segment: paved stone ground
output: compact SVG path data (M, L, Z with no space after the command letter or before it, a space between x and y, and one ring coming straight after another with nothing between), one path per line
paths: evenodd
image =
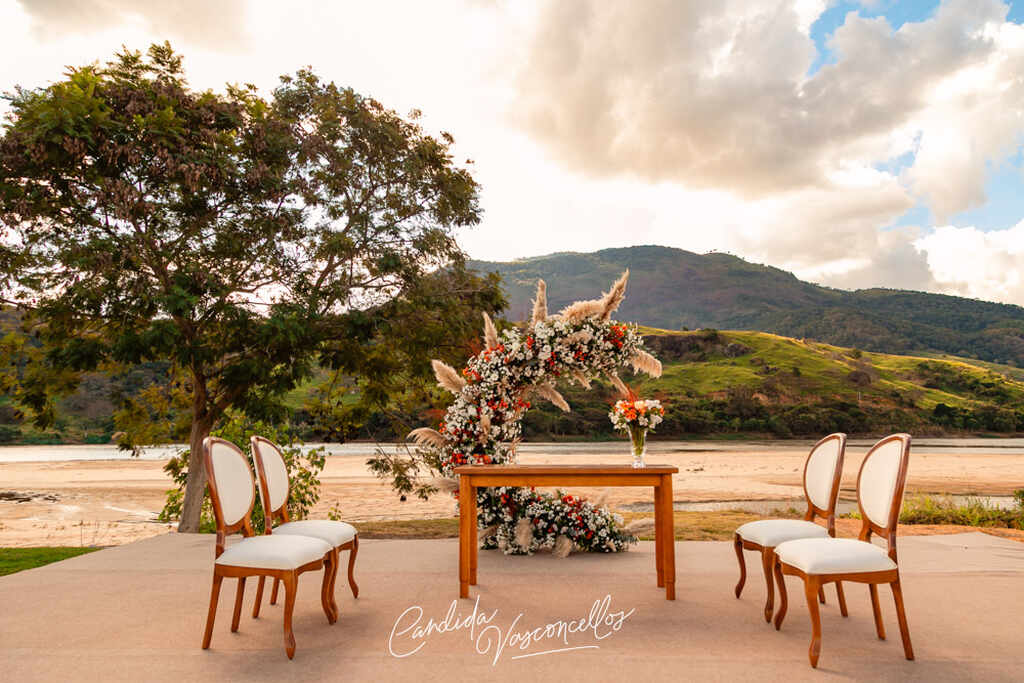
M280 603L254 621L249 615L255 590L250 580L240 632L229 633L235 583L225 580L211 650L199 649L209 595L213 549L213 537L167 534L0 579L0 678L7 681L380 680L591 680L596 681L797 680L1021 680L1024 663L1024 544L976 533L900 539L900 557L908 615L917 661L904 660L890 592L881 590L888 641L876 639L866 586L847 585L850 618L840 618L831 586L822 612L824 636L819 670L811 670L806 657L810 627L799 581L790 578L790 615L778 633L760 616L765 591L756 554L748 554L748 584L741 600L733 598L737 563L730 543L677 542L677 601L667 602L655 584L652 542L620 555L505 557L492 551L480 553L479 582L468 600L457 600L457 541L363 541L356 566L361 598L354 600L340 576L337 595L342 614L338 624L328 625L319 604L319 573L301 578L294 622L297 650L294 661L287 660L283 647ZM599 624L565 636L521 642L535 628L585 620L605 596L610 596L606 611L593 613ZM416 638L413 623L443 622L455 599L453 622L470 620L475 606L479 625ZM566 647L582 649L538 655Z

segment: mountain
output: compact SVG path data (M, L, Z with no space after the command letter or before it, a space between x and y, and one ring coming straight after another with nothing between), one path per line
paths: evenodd
M528 317L538 278L547 280L549 310L556 310L576 300L594 298L628 268L631 274L627 295L617 317L653 327L676 330L706 328L762 331L798 338L810 338L841 346L889 353L938 352L1024 367L1024 307L944 295L891 289L837 290L802 281L785 270L752 263L726 253L699 254L662 246L641 246L586 253L560 253L508 262L471 261L469 266L483 272L499 272L510 304L505 315L516 321Z

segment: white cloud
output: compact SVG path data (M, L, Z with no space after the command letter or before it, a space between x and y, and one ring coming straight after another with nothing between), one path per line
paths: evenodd
M17 0L33 20L33 31L37 38L58 39L66 35L102 30L113 25L132 24L168 38L181 39L219 49L240 47L245 41L245 0L175 0L171 2L146 0Z
M947 0L929 20L893 29L883 20L848 14L830 42L835 60L808 76L817 54L807 31L829 3L822 0L648 0L642 3L566 0L532 3L491 0L385 1L342 5L308 0L279 3L233 0L227 3L148 3L141 0L22 0L0 4L0 90L46 84L72 65L106 59L123 45L137 49L171 37L195 86L218 88L225 82L252 82L269 91L280 74L310 64L324 77L367 93L402 113L418 107L428 130L453 132L458 159L472 158L485 212L483 224L465 232L460 242L477 258L506 259L543 253L656 243L702 252L715 248L788 269L806 278L841 287L888 286L951 291L1024 303L1014 266L1004 262L982 277L956 275L956 263L944 266L948 233L925 226L884 231L922 197L940 218L984 201L985 169L1019 150L1024 124L1024 28L1003 22L1007 8L994 0ZM1002 238L984 238L978 248L990 262L1010 247ZM908 152L917 156L900 172L877 171Z
M1024 303L1024 219L1015 226L1005 230L982 232L973 227L942 226L914 243L926 255L928 265L940 289L952 294L1015 303Z

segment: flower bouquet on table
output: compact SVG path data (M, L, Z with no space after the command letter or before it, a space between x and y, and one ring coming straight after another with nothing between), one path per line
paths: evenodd
M663 421L664 409L659 400L647 400L634 397L627 399L623 399L616 402L609 414L610 419L616 430L628 433L630 437L633 459L632 463L634 468L644 467L644 457L646 450L646 437L648 430L653 431L656 426Z

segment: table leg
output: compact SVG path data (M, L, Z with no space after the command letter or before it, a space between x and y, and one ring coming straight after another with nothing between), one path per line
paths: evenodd
M675 557L674 534L673 496L671 475L662 475L661 492L661 503L663 523L657 533L664 536L663 545L663 568L667 600L675 600Z
M662 490L660 486L654 486L655 535L655 547L657 578L657 587L665 587L664 576L664 540L661 528L663 524L662 494Z
M477 585L477 580L478 550L479 550L478 531L477 496L477 488L470 485L469 525L470 533L470 575L469 579L470 585Z
M469 525L475 525L475 521L470 516L470 502L472 495L472 489L468 475L459 475L459 504L460 514L459 537L459 566L460 598L467 598L469 593L470 569L471 564L470 549L471 535Z

